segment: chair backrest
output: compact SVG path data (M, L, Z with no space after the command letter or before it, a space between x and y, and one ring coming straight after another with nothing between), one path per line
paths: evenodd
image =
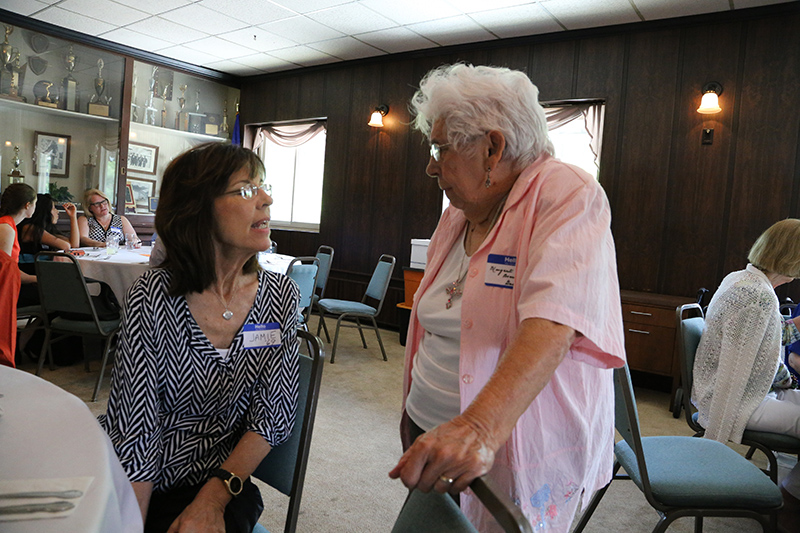
M295 532L304 481L318 399L325 356L321 339L303 330L297 330L298 341L303 340L309 343L309 356L299 354L299 380L297 408L295 426L288 440L271 450L252 475L290 497L289 507L284 532L291 533Z
M703 431L702 427L692 417L694 411L691 401L693 382L693 369L696 351L703 333L705 325L702 308L697 303L682 305L676 308L676 334L683 393L682 403L688 425L696 432ZM689 315L685 319L684 315Z
M301 256L292 260L287 270L286 275L298 284L300 291L300 295L299 308L304 310L304 317L307 321L310 310L320 268L320 262L318 258L310 256Z
M378 300L377 311L376 315L380 313L384 298L386 294L396 261L395 257L384 253L379 259L372 276L364 296L361 302L366 302L367 298Z
M325 245L320 245L316 253L316 256L320 264L318 277L317 275L316 291L320 299L324 298L325 289L332 264L334 254L334 250L332 247Z
M79 264L73 256L60 252L42 251L36 254L34 261L41 304L47 314L64 313L85 315L87 321L93 320L100 333L106 333L101 325Z
M637 408L629 371L627 363L624 367L614 369L615 409L615 427L636 456L641 480L643 485L642 489L646 497L651 504L655 501L652 496L642 445Z

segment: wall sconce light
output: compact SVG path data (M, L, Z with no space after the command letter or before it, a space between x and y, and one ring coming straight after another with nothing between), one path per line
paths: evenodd
M368 125L374 127L382 127L384 126L382 118L388 114L389 108L387 105L378 105L372 114Z
M718 96L722 94L724 88L717 82L709 82L703 86L703 94L700 106L697 110L698 113L705 114L714 114L723 110L719 107Z

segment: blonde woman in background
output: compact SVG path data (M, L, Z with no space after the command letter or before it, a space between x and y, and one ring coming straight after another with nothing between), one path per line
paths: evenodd
M124 238L132 234L135 240L139 240L135 230L126 217L112 213L109 199L100 189L87 189L84 194L84 216L79 217L78 221L80 233L80 242L81 246L105 247L106 243L106 237L112 228L119 230Z

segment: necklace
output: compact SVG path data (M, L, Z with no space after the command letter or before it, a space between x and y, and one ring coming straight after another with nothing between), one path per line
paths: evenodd
M222 314L222 316L226 321L231 319L233 317L234 313L228 308L238 290L238 286L235 286L230 298L227 304L220 295L213 291L213 293L219 300L224 306L225 310Z

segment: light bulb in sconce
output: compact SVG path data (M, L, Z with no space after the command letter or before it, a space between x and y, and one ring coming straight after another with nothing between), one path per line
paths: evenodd
M723 90L721 84L714 82L710 82L703 86L703 94L700 106L697 110L698 113L705 114L713 114L721 112L722 110L719 104L718 96L722 94Z
M374 127L384 127L382 118L388 114L389 108L387 105L381 105L376 107L372 114L368 125Z

